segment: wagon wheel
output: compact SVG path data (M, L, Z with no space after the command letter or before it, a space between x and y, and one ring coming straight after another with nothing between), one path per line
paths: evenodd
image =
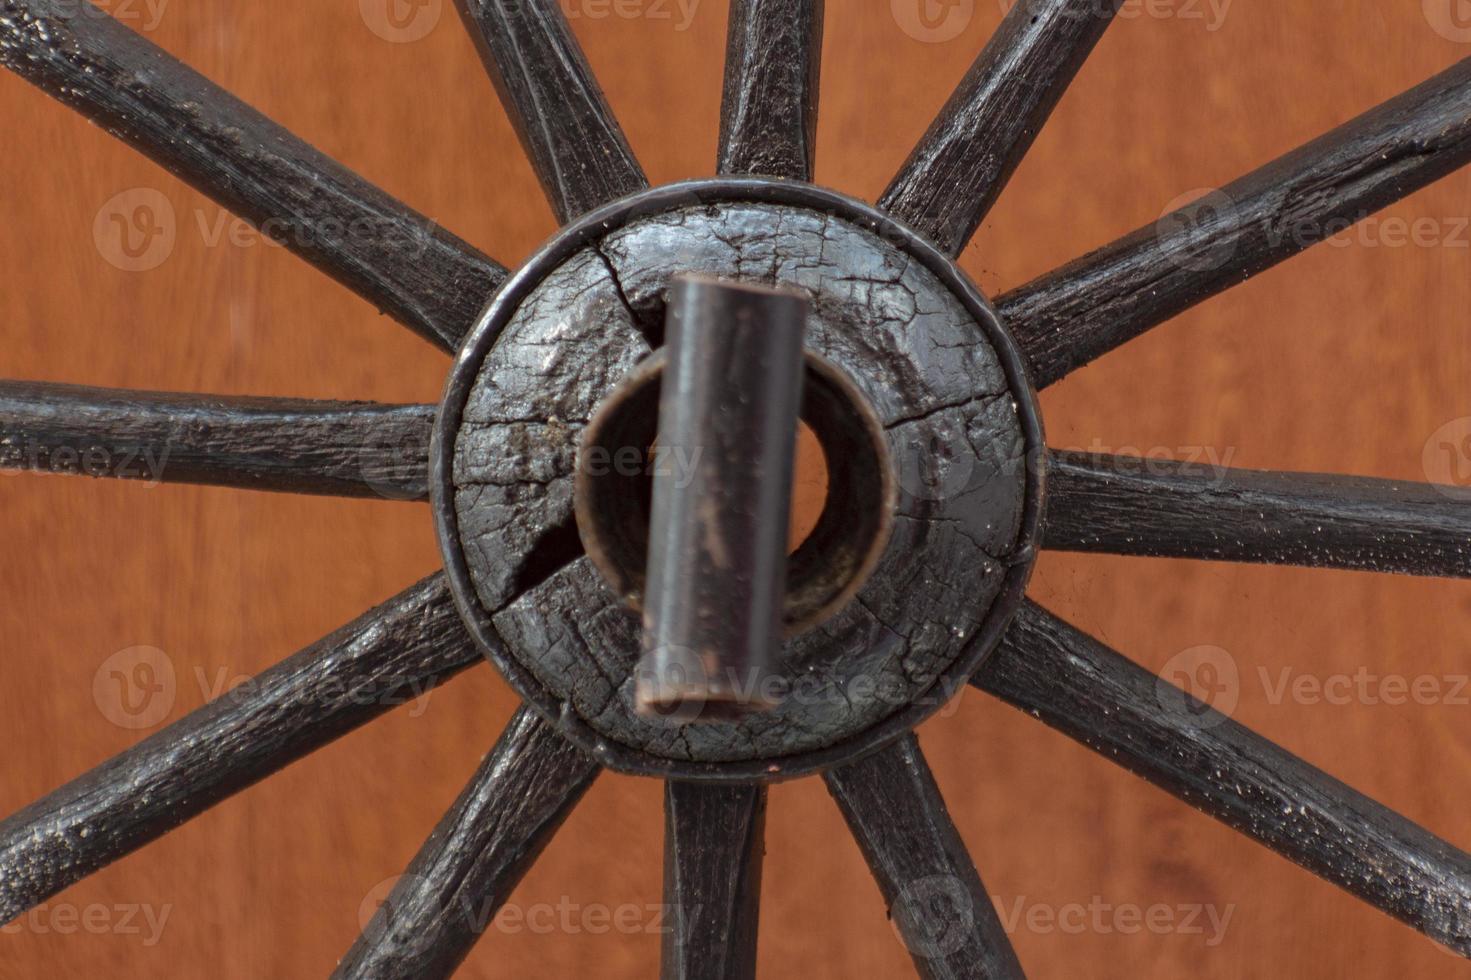
M459 8L565 229L514 274L349 172L108 17L43 0L2 0L0 61L250 220L444 350L458 354L443 405L399 406L165 395L6 381L0 393L6 464L25 466L91 446L169 453L168 480L292 492L432 500L447 568L266 672L248 696L209 704L0 823L0 920L6 921L383 711L397 693L442 682L487 655L527 702L337 970L346 977L450 974L602 767L666 777L666 901L698 912L665 941L664 973L672 977L752 975L766 782L820 772L856 836L922 976L1019 976L1022 972L911 732L956 684L968 680L1456 951L1471 956L1471 857L1159 679L1022 597L1037 548L1471 577L1471 511L1450 488L1303 474L1232 471L1223 479L1044 448L1034 393L1138 335L1471 160L1471 59L1163 220L988 303L953 264L1117 9L1091 0L1024 0L1016 5L875 208L812 186L821 0L735 0L732 6L717 179L650 191L554 0L463 0ZM647 718L633 709L631 674L640 651L635 557L648 543L639 481L593 480L574 520L575 446L599 411L628 439L652 439L648 399L628 388L660 345L670 280L690 272L798 289L811 300L807 345L843 384L809 371L802 413L829 451L831 490L818 530L791 556L785 613L809 593L842 599L816 627L791 631L777 673L818 679L804 696L794 684L774 711L697 723Z

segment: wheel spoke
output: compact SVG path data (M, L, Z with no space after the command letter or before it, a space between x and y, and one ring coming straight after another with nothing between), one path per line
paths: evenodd
M958 255L977 230L1082 65L1112 21L1122 0L1018 0L880 200L880 206L924 233L949 254Z
M646 188L648 183L556 0L455 0L458 7L538 175L557 218L564 224L603 204Z
M719 152L719 173L727 175L752 174L811 181L814 167L824 15L824 0L732 0L729 22Z
M376 404L155 393L0 380L0 471L20 470L315 494L421 500L427 497L428 446L435 408L430 405L389 406Z
M1044 387L1198 303L1249 278L1337 233L1471 161L1471 58L1297 150L1115 242L997 299L998 309L1031 357L1035 383Z
M600 771L598 765L525 707L519 711L471 781L399 879L386 900L332 976L339 978L426 978L451 976Z
M1471 500L1463 488L1352 477L1230 469L1189 463L1057 452L1049 467L1045 547L1059 550L1352 569L1445 577L1471 577Z
M55 4L36 0L6 0L0 7L0 63L91 119L440 347L453 352L507 272L501 266L321 153L112 18L84 3Z
M223 800L399 704L411 701L482 658L459 618L443 574L436 574L240 687L205 706L0 823L0 923L7 922L79 880L152 841Z
M767 792L761 786L718 786L671 782L666 785L664 893L665 912L673 927L664 933L662 980L750 980L755 976L759 905Z
M949 814L913 734L865 760L826 772L825 779L876 878L891 915L921 976L935 980L957 978L1011 978L1024 976L1007 935Z
M1471 955L1471 856L1354 790L1162 680L1035 605L1027 603L998 652L982 668L973 683L1043 721L1177 797L1464 955Z

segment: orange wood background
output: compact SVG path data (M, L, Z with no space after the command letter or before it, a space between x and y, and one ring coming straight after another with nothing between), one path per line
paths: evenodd
M199 705L215 678L254 674L438 567L427 507L33 476L0 478L0 731L6 747L0 808L9 813L144 736L110 723L93 700L93 675L114 652L142 644L165 650L178 676L169 722ZM394 401L437 400L449 360L281 249L206 243L219 208L9 74L0 79L6 172L0 203L0 376L113 386ZM925 748L990 892L1015 924L1013 939L1032 976L1072 978L1455 977L1471 970L1417 935L1009 708L972 692L922 731ZM1410 197L1387 214L1436 223L1433 246L1351 234L1343 247L1321 247L1188 314L1045 394L1044 413L1054 446L1212 451L1235 465L1314 469L1423 480L1422 447L1442 425L1470 415L1471 171ZM381 881L399 873L494 740L515 702L493 670L481 668L270 779L73 889L0 936L0 977L323 977L359 931L359 911ZM993 295L1157 217L1183 192L1219 185L1469 55L1441 2L1130 0L963 261ZM1454 679L1471 671L1471 589L1465 584L1345 573L1046 555L1032 595L1154 670L1199 644L1229 650L1243 679L1237 718L1461 846L1471 849L1471 706L1275 702L1260 677L1373 674ZM441 18L421 40L394 44L367 29L360 3L170 0L111 2L163 47L511 266L555 230L550 212L448 0L426 0ZM661 788L653 781L604 776L511 899L519 909L568 908L573 929L493 928L464 967L464 977L650 977L658 966L657 922L641 912L636 933L599 935L579 925L584 910L660 902ZM896 26L906 0L829 0L818 177L822 183L871 200L881 190L1000 18L1006 0L963 0L963 29L951 40L917 40ZM785 979L912 976L868 873L820 781L807 779L772 791L760 955L763 975ZM648 173L657 183L711 173L727 7L719 0L566 0L576 28ZM141 186L162 192L179 215L178 241L168 261L146 274L117 270L94 245L93 220L113 195ZM1130 911L1158 905L1230 912L1224 931L1133 932ZM157 935L128 907L168 915ZM1071 905L1100 907L1079 930Z

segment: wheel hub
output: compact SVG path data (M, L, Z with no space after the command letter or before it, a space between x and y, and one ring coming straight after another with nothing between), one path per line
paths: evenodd
M520 693L609 766L625 771L689 778L775 779L837 764L912 728L954 695L993 647L1020 601L1034 556L1041 499L1043 445L1039 414L1020 354L987 303L950 261L905 228L863 204L807 185L743 178L675 185L619 201L566 229L507 283L471 334L454 368L436 429L432 490L441 543L461 611L483 648ZM771 713L694 726L637 715L632 682L640 655L639 594L650 466L692 464L652 454L664 293L674 276L689 273L802 289L811 296L808 391L803 413L828 457L829 493L818 527L790 558L786 638Z

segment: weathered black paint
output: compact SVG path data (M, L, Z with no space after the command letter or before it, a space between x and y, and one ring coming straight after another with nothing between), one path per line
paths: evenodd
M452 352L507 273L505 269L450 233L324 155L91 4L53 0L0 0L0 63L74 108L228 209L248 221L441 348Z
M480 655L456 614L444 577L437 573L255 678L252 684L225 694L0 823L0 923L7 922L79 880L152 841L218 803L398 705L409 702L478 661Z
M950 255L959 255L981 224L1067 88L1112 21L1122 0L1016 0L994 35L881 198L878 206L919 230Z
M172 483L193 483L257 490L408 500L427 499L428 450L435 405L394 405L145 392L28 382L0 381L0 471L15 469Z
M434 980L451 976L493 921L494 917L601 770L590 758L569 743L535 713L523 708L516 714L475 775L410 864L332 976L341 980Z
M825 773L827 785L847 821L877 881L889 912L920 975L928 980L1010 980L1024 975L1001 921L952 820L915 737L910 733L876 754Z
M647 181L556 0L454 0L558 218L564 224L601 205L648 187Z
M1049 467L1049 495L1043 547L1058 550L1351 569L1431 576L1471 578L1471 496L1465 488L1322 474L1269 472L1212 467L1196 463L1058 452Z
M1471 956L1471 856L1363 795L1135 664L1032 603L1026 603L996 656L978 671L973 683L1055 728L1193 806L1464 955Z
M759 786L713 786L669 781L665 790L664 907L666 919L662 945L661 980L752 980L755 974L767 790Z
M732 0L730 7L717 171L723 175L760 175L811 182L814 176L824 13L824 0Z
M1207 298L1242 282L1471 162L1471 59L1466 59L1439 75L1254 172L1114 242L998 298L997 311L1030 356L1034 382L1042 388Z
M685 276L670 286L657 444L659 450L685 462L654 467L646 587L643 603L644 653L636 679L638 710L711 721L725 714L768 709L761 682L774 670L781 641L792 482L803 377L803 337L810 306L805 293Z

